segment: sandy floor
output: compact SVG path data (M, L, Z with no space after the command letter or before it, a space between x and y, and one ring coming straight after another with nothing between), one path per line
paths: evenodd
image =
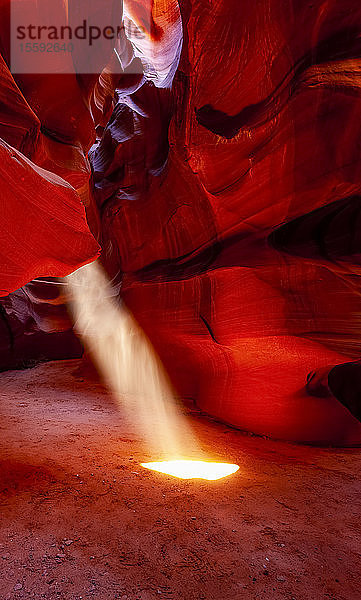
M249 437L196 415L192 417L203 448L210 448L226 461L239 463L241 468L235 476L216 482L184 481L146 471L138 463L151 458L142 447L137 433L125 426L111 399L99 383L86 383L77 372L77 360L43 365L27 371L1 373L0 500L1 514L0 563L0 599L51 599L140 600L163 599L186 600L275 599L318 600L322 599L359 600L361 580L361 486L360 481L361 449L333 450L300 447Z

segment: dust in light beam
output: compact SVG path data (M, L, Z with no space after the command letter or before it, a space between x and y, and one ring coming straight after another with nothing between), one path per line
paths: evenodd
M137 427L150 452L164 459L171 459L201 457L202 453L188 421L177 402L174 391L163 366L152 345L123 302L118 298L118 290L114 289L101 265L97 261L81 268L66 277L65 282L68 287L68 298L76 330L81 336L87 350L112 392L113 396L124 416Z
M176 400L175 393L162 364L150 342L125 305L118 297L118 290L114 289L100 264L96 262L87 265L67 276L64 283L68 286L68 298L76 330L80 334L87 349L112 392L113 396L123 413L132 423L136 424L142 437L146 442L149 450L164 461L142 463L143 467L184 479L195 479L217 480L238 471L239 465L198 460L206 457L199 445L187 420Z

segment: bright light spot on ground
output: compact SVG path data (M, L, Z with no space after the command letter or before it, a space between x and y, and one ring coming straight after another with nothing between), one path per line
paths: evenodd
M216 480L230 475L239 470L239 465L233 464L201 461L183 460L173 460L171 461L152 462L146 463L140 463L143 467L166 474L183 479L190 479L197 478L209 480Z

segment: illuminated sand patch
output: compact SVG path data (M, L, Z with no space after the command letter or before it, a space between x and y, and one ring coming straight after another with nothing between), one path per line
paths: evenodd
M148 469L183 479L194 479L196 478L210 480L217 480L233 474L239 470L239 466L235 464L202 461L182 460L172 460L170 461L163 461L157 462L141 463L142 466Z

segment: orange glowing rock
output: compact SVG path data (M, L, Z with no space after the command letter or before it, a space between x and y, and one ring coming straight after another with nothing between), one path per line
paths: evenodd
M210 480L216 480L230 475L238 471L239 466L235 464L213 462L186 460L172 460L170 461L163 461L157 462L141 463L142 466L148 469L183 479L194 479L196 478Z

